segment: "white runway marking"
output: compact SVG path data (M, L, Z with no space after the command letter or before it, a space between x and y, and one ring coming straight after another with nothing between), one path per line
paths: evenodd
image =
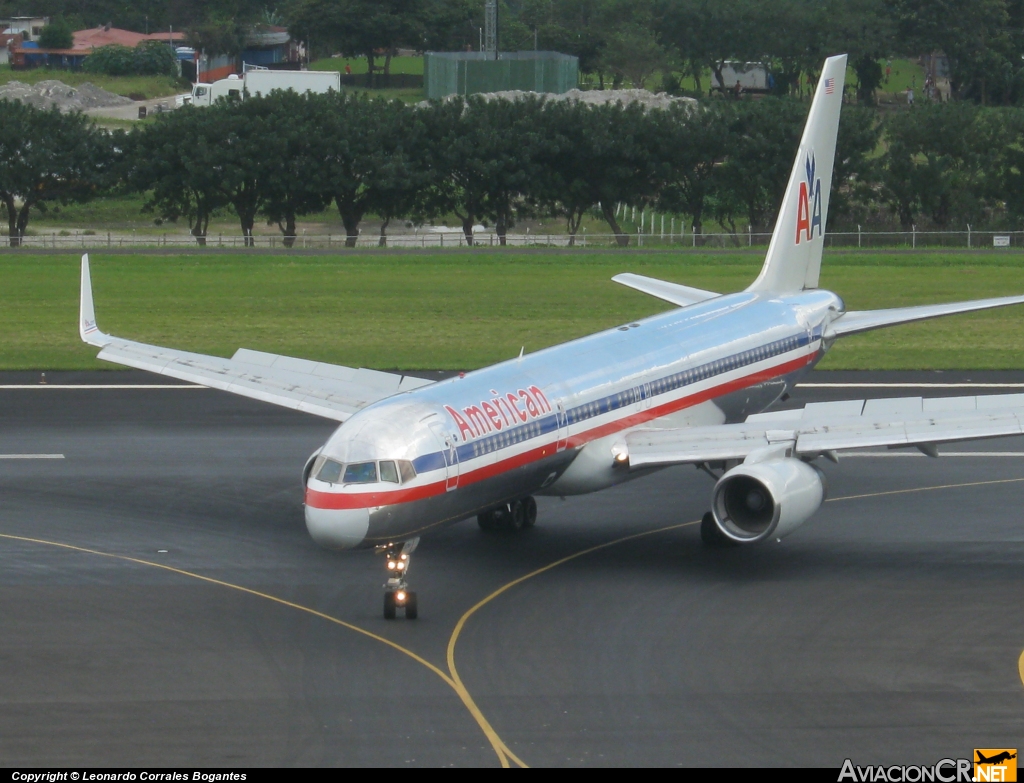
M927 458L927 455L917 451L912 452L894 451L885 451L883 452L838 452L838 456L842 458L860 457L865 458ZM982 458L1015 457L1024 457L1024 452L1016 451L1011 452L993 451L965 451L963 452L939 452L939 457L955 457L959 458L974 457Z
M44 459L61 460L65 459L65 455L61 454L45 454L41 453L35 454L30 453L22 454L15 454L0 454L0 460L29 459L39 460Z
M209 387L193 384L188 385L178 384L18 384L14 385L0 385L0 390L30 390L41 389L106 390L157 389L204 389Z
M799 388L889 388L983 388L1024 389L1024 383L894 383L816 383L811 382L795 384Z

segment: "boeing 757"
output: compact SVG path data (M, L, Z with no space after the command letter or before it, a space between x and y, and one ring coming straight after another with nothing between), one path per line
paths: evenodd
M811 404L800 410L765 412L813 367L838 338L882 327L952 314L1024 303L1024 296L872 311L848 311L839 295L818 287L847 57L843 54L825 61L761 273L745 291L725 295L628 273L613 280L671 303L675 309L436 383L405 376L320 363L244 349L225 359L148 345L103 334L96 325L87 255L82 258L80 333L84 342L101 348L99 358L336 420L342 424L304 466L305 520L310 536L322 546L340 549L376 547L386 555L385 617L417 617L418 604L407 583L409 559L423 533L475 516L484 530L525 528L536 522L536 495L567 496L601 490L672 464L696 464L717 478L700 534L708 545L750 545L790 534L808 520L824 501L827 486L815 460L834 457L837 450L872 446L915 447L935 457L937 444L1024 433L1024 395L863 400Z

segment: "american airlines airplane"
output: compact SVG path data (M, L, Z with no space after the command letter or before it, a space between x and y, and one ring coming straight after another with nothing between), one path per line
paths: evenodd
M796 411L764 412L817 363L837 338L890 325L1024 302L1024 296L874 311L847 311L840 296L817 288L846 66L845 54L825 61L762 271L744 292L724 295L632 274L619 274L613 280L674 304L669 311L437 383L365 369L356 369L241 349L229 360L143 344L103 334L96 325L87 255L82 258L80 334L84 342L101 348L100 358L343 422L303 468L306 525L312 538L323 546L340 549L376 547L386 555L385 618L418 616L416 594L408 589L409 559L422 534L476 515L483 530L527 528L536 521L535 495L572 495L604 489L669 465L695 464L717 479L700 531L706 545L747 545L788 535L809 519L825 500L826 483L815 459L836 459L836 450L873 446L915 447L934 457L941 442L1024 434L1024 394L935 399L859 400L812 404Z

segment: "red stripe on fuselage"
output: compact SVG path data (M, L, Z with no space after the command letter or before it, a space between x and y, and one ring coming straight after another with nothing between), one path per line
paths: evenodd
M624 417L568 437L567 448L573 448L597 439L669 414L801 369L811 363L817 355L817 350L804 356L695 393ZM323 492L307 488L305 494L305 505L321 509L344 509L376 507L420 500L446 493L447 479L443 479L429 484L398 489L363 493L341 493ZM556 453L556 440L544 445L460 474L459 486L477 482L539 460Z

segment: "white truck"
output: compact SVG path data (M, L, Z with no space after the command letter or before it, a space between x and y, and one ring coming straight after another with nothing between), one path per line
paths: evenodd
M268 94L275 89L292 90L299 94L309 92L323 94L331 90L340 91L340 71L305 71L249 70L242 76L233 74L226 78L210 83L196 83L190 96L182 96L182 103L190 103L196 106L210 106L220 98L235 98L254 97Z

